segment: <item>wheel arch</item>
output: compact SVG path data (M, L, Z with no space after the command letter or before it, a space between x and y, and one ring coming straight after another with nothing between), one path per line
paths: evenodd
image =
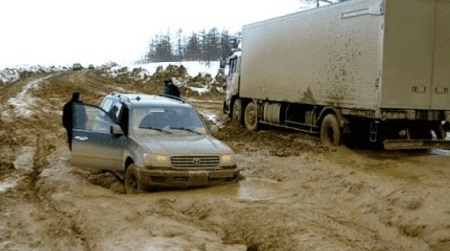
M125 161L124 164L124 172L126 172L126 171L131 164L135 163L133 159L129 156L128 156Z
M231 104L231 108L233 106L235 101L238 99L240 99L242 103L242 107L245 108L247 104L251 102L252 101L253 101L252 99L241 97L236 95L232 97L232 100L230 104Z
M321 109L318 115L316 122L316 126L320 127L326 115L330 114L334 114L336 117L340 128L343 129L348 123L347 119L343 117L339 109L338 109L334 107L325 107Z

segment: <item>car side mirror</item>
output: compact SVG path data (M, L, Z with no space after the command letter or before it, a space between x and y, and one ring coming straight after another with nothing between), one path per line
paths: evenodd
M211 133L211 134L215 134L219 132L219 128L215 125L211 125L210 127L209 125L209 129Z
M115 124L113 125L111 125L110 132L111 134L116 135L120 135L124 134L123 130L122 129L119 125Z

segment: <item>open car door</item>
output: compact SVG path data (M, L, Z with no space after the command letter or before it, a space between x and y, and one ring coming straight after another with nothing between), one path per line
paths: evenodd
M123 164L122 160L124 151L124 147L127 141L125 133L113 134L111 128L115 124L105 111L99 107L86 104L77 104L74 111L74 117L72 141L71 164L78 167L94 170L106 170L119 171L123 169Z

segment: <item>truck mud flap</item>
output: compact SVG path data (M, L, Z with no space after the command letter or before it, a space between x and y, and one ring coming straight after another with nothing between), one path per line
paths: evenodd
M384 143L384 148L387 150L397 150L418 149L450 149L450 140L385 140Z

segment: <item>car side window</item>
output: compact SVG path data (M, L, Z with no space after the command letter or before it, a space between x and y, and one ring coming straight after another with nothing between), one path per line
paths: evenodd
M101 106L105 111L109 112L113 103L113 100L110 98L106 98L108 99L105 99L103 103L102 102Z
M101 132L106 133L110 133L111 127L114 123L106 113L106 111L99 107L92 105L87 104L83 104L84 111L85 115L83 124L83 128L78 128L81 129L91 131Z
M121 111L121 107L122 109L123 104L119 102L115 102L117 103L114 103L110 109L111 110L107 110L109 115L113 122L118 123L120 119Z

